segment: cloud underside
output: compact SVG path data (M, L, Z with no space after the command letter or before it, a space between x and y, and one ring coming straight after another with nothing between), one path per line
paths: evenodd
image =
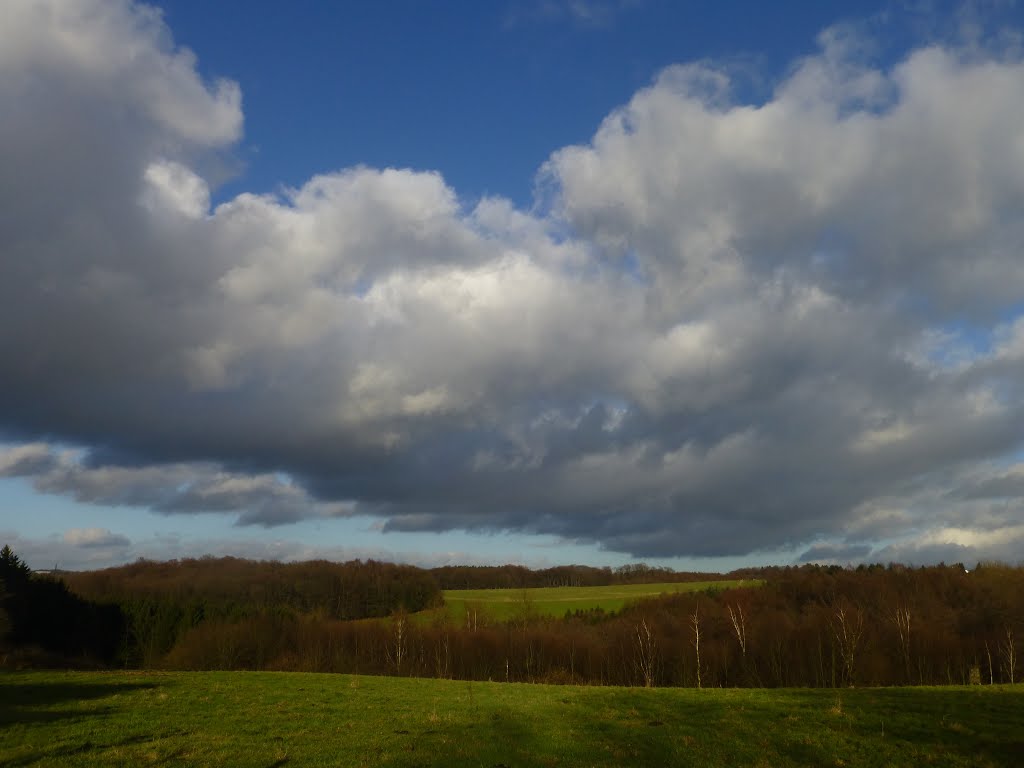
M716 556L807 546L807 556L997 540L1020 526L1024 361L1024 258L1024 62L1006 47L947 43L918 48L884 69L865 58L856 31L835 28L759 103L741 102L730 70L709 64L673 66L604 120L588 144L557 149L537 175L544 203L527 212L496 196L469 205L436 173L358 167L325 174L275 195L240 195L211 209L208 182L242 135L241 90L233 81L204 82L192 53L175 45L158 12L126 2L15 3L0 37L0 186L0 429L11 447L0 454L0 475L28 477L42 491L171 513L232 512L242 524L276 525L314 516L376 515L388 531L509 530L557 535L640 556Z

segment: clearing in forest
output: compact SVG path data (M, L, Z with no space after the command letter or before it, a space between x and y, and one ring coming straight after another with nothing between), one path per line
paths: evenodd
M599 608L607 612L620 611L627 603L668 593L718 590L762 585L761 580L718 580L711 581L677 582L645 584L620 584L591 587L549 587L545 588L445 590L443 594L448 611L452 618L460 621L465 619L467 611L477 611L494 620L507 620L526 616L537 617L544 616L563 617L567 612L584 611Z

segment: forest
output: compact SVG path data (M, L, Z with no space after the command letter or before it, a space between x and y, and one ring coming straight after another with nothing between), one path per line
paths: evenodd
M897 565L772 567L724 575L681 573L638 565L617 569L572 566L533 571L518 566L421 568L370 561L288 563L206 558L166 562L141 561L117 568L53 575L35 575L7 546L0 553L0 631L6 664L190 670L287 670L598 685L714 687L821 687L1009 683L1021 681L1019 652L1024 634L1024 568L992 563L966 570L961 564L914 568ZM537 615L524 588L706 580L724 577L760 578L762 586L676 594L638 601L617 612L579 611L556 618ZM521 589L522 603L512 620L496 621L469 611L461 619L442 609L444 589Z

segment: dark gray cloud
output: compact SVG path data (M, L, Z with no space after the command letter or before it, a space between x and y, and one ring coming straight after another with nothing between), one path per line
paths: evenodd
M380 516L385 530L511 530L552 534L642 556L742 554L878 536L888 540L1013 527L1013 515L978 506L979 482L1014 457L1024 441L1024 323L1018 318L1024 274L1018 246L1024 237L1024 65L1013 49L982 40L921 48L888 67L869 61L851 29L828 31L763 104L736 104L729 72L706 65L673 66L604 121L589 144L557 150L541 172L553 199L550 209L524 213L498 197L467 209L438 173L353 168L319 176L279 196L239 195L212 210L204 173L242 134L239 86L203 82L153 10L127 2L18 3L0 32L0 153L0 430L15 446L0 456L0 475L30 476L38 489L91 503L144 506L165 514L222 512L259 526L356 513ZM928 493L946 501L938 514L919 500ZM64 459L44 441L82 451Z
M87 462L80 451L65 450L55 451L42 444L29 444L0 450L0 476L28 477L38 492L68 496L79 502L96 505L142 507L164 515L212 513L235 513L237 525L276 526L311 518L351 515L353 504L320 502L303 488L276 474L231 473L212 463L145 464L135 465Z
M973 500L984 499L1008 499L1019 500L1024 499L1024 467L1016 466L1012 471L981 479L958 488L954 493L954 498Z

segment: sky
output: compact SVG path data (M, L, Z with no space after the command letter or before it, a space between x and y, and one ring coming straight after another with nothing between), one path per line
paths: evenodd
M520 0L369 3L13 0L4 4L0 34L0 538L36 568L96 568L137 560L223 555L281 559L383 559L420 564L653 564L696 570L807 563L1022 561L1024 545L1024 12L1015 2L669 2L665 0Z

